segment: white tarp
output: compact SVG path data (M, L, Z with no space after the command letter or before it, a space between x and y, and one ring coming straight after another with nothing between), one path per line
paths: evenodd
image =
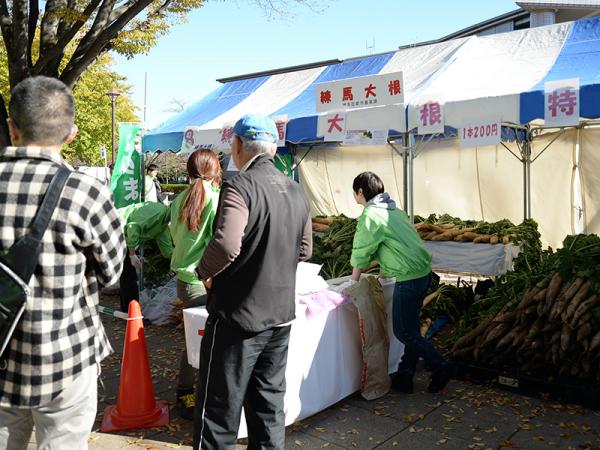
M434 271L443 271L455 273L464 273L488 276L498 276L503 274L512 269L513 261L519 254L519 247L512 244L508 245L464 242L425 241L425 245L432 255L432 267Z
M573 156L577 137L577 130L571 129L566 131L551 144L531 166L531 182L532 218L538 222L539 230L542 235L542 242L556 248L560 247L565 236L573 232L571 225L572 215L572 172L574 160ZM532 159L536 158L540 153L556 136L557 132L548 132L534 139L532 145Z
M585 233L591 233L600 234L600 128L596 127L592 128L583 128L580 133L580 149L581 155L580 166L582 185L585 228Z
M414 97L427 96L431 93L442 93L445 106L445 123L458 129L463 123L482 117L482 113L492 112L505 122L519 123L519 94L528 90L544 78L556 60L570 28L569 23L537 28L480 37L470 37L454 54L451 63L435 74L435 78L420 92ZM411 104L408 116L409 128L416 128L418 124L418 112ZM409 69L402 69L405 73L409 73Z
M281 74L273 75L249 96L238 104L209 122L202 124L200 128L205 130L214 129L220 129L224 123L237 121L241 116L250 112L257 114L270 115L292 101L300 94L321 74L325 67L320 67Z
M477 165L479 184L478 184L481 195L481 201L482 219L491 222L507 218L514 223L518 223L522 221L524 213L524 198L523 165L514 155L520 156L519 149L516 143L506 143L511 152L501 145L490 147L481 147L476 149Z
M308 196L312 215L332 215L343 214L349 217L357 217L363 209L354 200L352 193L352 182L357 175L364 171L371 171L378 174L382 179L387 190L398 205L402 207L403 166L402 157L389 145L368 147L334 147L330 148L316 147L310 149L302 148L298 153L299 160L308 152L299 166L300 182Z
M461 149L457 139L445 139L428 143L414 160L414 213L424 216L434 213L441 214L445 213L463 218L478 219L482 217L478 185L476 159L476 148Z
M418 154L414 161L414 213L423 216L446 213L466 219L494 222L506 218L517 224L523 220L523 164L501 145L489 147L461 149L457 138L429 142ZM342 213L350 217L357 217L363 209L354 202L351 189L354 176L368 169L381 176L387 190L401 208L402 198L402 157L389 146L375 147L340 147L300 149L299 159L308 151L300 166L300 182L309 197L312 215L336 215ZM566 235L571 233L571 193L573 154L576 132L570 129L560 137L531 165L532 217L538 222L544 245L559 246ZM552 132L536 137L532 146L534 159L556 135ZM595 210L590 204L600 193L588 187L587 210L593 215ZM584 173L596 170L600 163L587 156L584 160L588 167ZM519 156L517 144L507 144L514 153Z
M402 71L405 90L405 102L413 101L418 93L422 91L430 85L444 68L453 63L456 57L457 51L471 38L462 38L430 45L410 48L405 48L397 51L382 69L379 73L386 73Z

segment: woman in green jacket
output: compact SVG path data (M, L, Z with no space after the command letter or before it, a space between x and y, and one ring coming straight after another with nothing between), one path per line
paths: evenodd
M217 208L221 178L221 170L218 157L210 150L201 149L192 153L187 162L187 171L192 184L176 197L171 206L171 217L170 230L174 246L171 262L171 268L177 275L177 295L187 308L206 304L206 290L196 274L196 269L212 236L212 227ZM194 409L194 383L196 371L188 362L185 348L181 356L177 398L177 403L182 417L192 420Z
M353 268L352 279L358 281L363 270L368 268L373 258L379 263L381 277L396 277L393 298L393 333L405 346L403 356L397 372L392 378L394 388L410 393L413 389L413 379L418 359L422 357L425 361L426 367L432 371L431 380L427 390L431 392L440 392L454 374L454 369L420 333L420 313L423 301L431 280L431 256L404 212L396 207L395 203L384 190L383 181L373 172L363 172L354 179L353 190L356 202L365 208L358 219L351 258Z
M123 270L121 274L119 284L121 311L127 313L130 301L140 299L137 272L141 267L141 262L135 252L144 242L155 241L158 245L159 249L164 258L171 259L173 247L168 227L170 213L168 206L150 201L128 205L117 210L124 223L124 233L128 250L123 263Z

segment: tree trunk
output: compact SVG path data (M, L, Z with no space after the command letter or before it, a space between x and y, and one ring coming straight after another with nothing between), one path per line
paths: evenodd
M6 106L2 95L0 93L0 148L3 148L7 146L11 145L7 121L8 115Z
M11 88L15 86L21 81L29 76L28 55L29 52L28 47L29 38L28 34L29 4L25 1L13 2L12 9L12 19L11 30L12 34L9 46L6 46L9 71L9 78Z

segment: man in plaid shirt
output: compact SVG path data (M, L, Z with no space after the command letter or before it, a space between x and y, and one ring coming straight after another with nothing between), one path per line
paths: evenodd
M112 351L96 309L100 287L116 283L122 268L122 259L125 249L122 225L112 202L110 191L96 179L80 173L71 172L43 239L41 254L29 285L32 291L24 313L8 346L0 360L0 449L25 449L35 424L38 448L85 449L96 416L98 367L101 360ZM45 77L33 77L20 82L11 92L9 128L13 146L0 150L0 252L6 252L15 241L26 234L52 178L61 165L69 167L60 155L61 146L74 140L77 130L74 121L74 105L71 90L58 80Z

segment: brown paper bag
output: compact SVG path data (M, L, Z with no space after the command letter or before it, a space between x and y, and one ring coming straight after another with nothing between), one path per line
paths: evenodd
M368 400L376 399L386 394L390 390L391 382L388 372L389 338L387 327L387 309L382 289L380 284L376 277L363 277L358 283L346 289L344 293L352 298L358 314L358 319L362 348L362 357L363 361L361 373L360 389L362 397Z

